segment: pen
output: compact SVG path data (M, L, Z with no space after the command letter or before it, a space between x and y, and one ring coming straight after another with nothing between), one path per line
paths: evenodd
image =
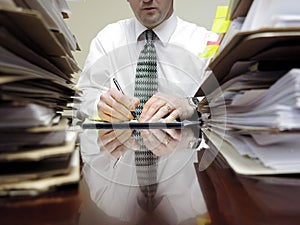
M118 90L123 94L124 94L124 93L116 78L113 78L113 81ZM113 166L114 169L115 167L116 169L117 165L122 158L123 156L122 154L115 162ZM136 118L136 116L135 111L131 111L131 113L134 118L135 120Z
M113 78L113 81L118 90L123 94L124 94L124 93L116 78Z
M116 78L113 78L113 81L118 90L123 94L124 94L124 93ZM135 111L131 111L131 113L134 118L134 121L136 119L136 115Z
M117 160L115 162L113 166L113 168L117 168L116 167L118 163L121 159L123 156L122 154L118 159L117 157Z

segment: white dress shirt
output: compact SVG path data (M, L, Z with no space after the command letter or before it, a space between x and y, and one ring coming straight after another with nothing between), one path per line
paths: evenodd
M78 83L78 88L82 95L82 102L79 107L80 112L90 117L94 117L98 115L97 106L101 94L107 92L110 88L115 87L111 79L116 78L126 95L133 96L134 94L135 73L138 56L146 41L142 34L147 28L142 25L136 18L129 18L109 25L99 32L96 37L92 40L89 53ZM204 78L205 71L207 64L207 60L197 58L198 54L204 50L208 41L214 41L218 38L216 34L194 24L182 20L173 13L171 17L152 30L156 33L158 38L155 43L158 65L158 91L180 97L194 96Z

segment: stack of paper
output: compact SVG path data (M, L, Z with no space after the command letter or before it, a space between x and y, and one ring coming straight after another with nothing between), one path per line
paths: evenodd
M268 88L267 88L278 76L270 74L266 75L261 73L242 75L223 84L221 91L215 91L209 98L209 103L206 107L210 108L210 117L206 122L207 127L235 149L242 156L248 157L261 162L264 166L274 169L274 172L300 172L300 152L298 148L299 144L300 118L300 69L292 69ZM221 150L221 153L224 149L224 145ZM246 173L253 173L253 170Z
M256 30L261 28L272 27L299 27L300 23L299 11L300 9L299 0L288 0L284 1L278 0L255 0L252 4L247 15L245 22L241 30L243 31Z
M279 79L277 74L272 75L270 72L266 74L257 72L242 75L230 80L222 85L221 88L212 93L206 100L209 104L204 106L209 108L210 116L206 123L207 129L219 136L241 155L262 163L265 167L270 168L277 172L300 172L300 153L299 149L300 117L300 69L292 69Z
M222 107L222 104L226 104L226 113L220 111L213 114L212 121L221 123L226 120L228 126L235 128L243 126L244 127L254 127L257 129L275 129L280 131L287 130L295 130L300 129L300 116L299 112L300 102L300 69L292 69L268 88L268 84L273 80L276 79L276 74L272 76L272 74L267 75L260 73L253 74L253 73L242 75L225 83L225 84L221 86L223 91L218 96L214 95L210 102L210 107ZM268 75L271 80L268 80Z
M0 34L0 127L0 195L34 195L66 185L79 183L79 156L76 147L76 133L68 131L70 127L70 119L62 116L60 112L70 109L74 94L74 73L78 72L79 68L71 52L77 49L77 42L64 22L63 17L66 13L66 1L53 1L5 0L0 2L0 18L1 23Z
M227 43L221 43L222 49L209 64L210 74L201 86L197 94L206 96L199 106L203 116L204 124L203 130L208 138L224 156L232 168L239 173L250 174L300 173L300 155L298 138L300 131L300 66L299 60L300 54L300 29L294 19L300 16L297 4L293 0L287 1L292 4L296 4L294 9L290 6L279 7L284 4L282 1L274 0L270 10L265 13L266 5L270 2L263 0L256 0L252 5L243 23L236 20L232 25L233 35L223 39ZM271 23L264 22L255 19L260 17L267 19L266 15L279 16L290 19L284 27ZM239 28L244 32L238 32Z
M240 32L247 32L261 29L278 28L295 28L300 27L300 17L299 13L300 7L298 0L288 0L284 2L280 0L242 0L244 1L236 0L231 0L229 6L229 18L231 22L229 27L223 38L218 51L219 52L223 49L236 34Z

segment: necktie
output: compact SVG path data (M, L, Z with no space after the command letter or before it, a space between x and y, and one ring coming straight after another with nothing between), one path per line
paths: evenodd
M143 107L145 103L150 97L156 93L158 88L157 75L157 69L156 52L155 47L153 41L156 37L155 33L151 30L146 30L145 33L146 39L147 41L144 47L139 56L136 70L135 85L135 89L134 96L140 99L141 103L136 109L137 119L140 115Z
M136 171L139 187L143 195L141 198L138 198L138 202L145 211L153 211L157 204L157 202L155 199L157 188L157 167L158 157L153 154L152 152L147 149L143 143L140 135L135 134L135 136L140 143L141 146L139 150L135 151L135 157Z
M143 107L146 102L152 95L156 93L158 88L157 79L157 71L156 54L155 47L153 41L156 35L152 30L146 30L145 33L146 39L147 41L139 56L136 70L135 87L135 91L134 93L135 97L139 98L141 102L139 106L136 109L136 113L138 119L142 111ZM135 151L135 161L137 177L140 189L144 196L144 199L137 199L141 206L142 205L143 209L147 211L151 211L155 208L155 204L154 199L156 193L157 187L156 175L157 167L157 163L158 157L153 154L152 152L147 149L143 142L143 140L139 131L135 130L133 134L140 145L140 149L137 151Z

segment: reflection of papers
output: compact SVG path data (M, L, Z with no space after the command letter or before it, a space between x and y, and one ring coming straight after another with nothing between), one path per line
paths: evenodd
M49 145L44 146L34 145L34 147L30 146L27 146L27 148L13 149L14 148L5 147L5 148L1 146L0 153L0 162L3 161L5 162L17 160L30 161L30 160L35 161L41 160L47 158L58 156L63 156L71 154L74 150L75 142L77 135L76 133L72 132L68 132L60 136L64 137L63 138L63 143L55 145L55 143L50 143L53 144L49 146Z
M47 172L43 170L40 174L37 172L30 177L41 177L38 179L25 179L19 178L17 176L13 176L11 182L7 183L3 182L4 181L1 177L0 190L0 195L8 195L12 196L17 195L34 195L39 194L43 192L48 191L52 188L70 184L74 184L78 182L80 178L79 167L79 151L77 148L72 154L66 165L66 167L62 167L58 170L55 171L58 173L55 177L51 175L55 172L53 171L48 171L48 176L45 176ZM58 165L54 160L51 164L53 168ZM23 178L26 176L24 174Z
M212 131L204 130L204 132L210 139L213 144L218 147L219 150L226 159L230 165L237 173L246 174L271 174L294 173L300 173L300 152L298 147L299 145L299 133L278 133L274 134L264 133L257 133L245 135L238 134L238 132L234 132L221 136L220 137L221 132L215 132L215 128ZM276 142L271 142L276 138Z
M270 145L259 146L253 143L253 139L247 139L252 141L244 142L240 147L245 148L243 144L246 144L246 148L251 149L253 152L252 157L249 157L249 155L243 155L238 151L237 146L233 140L232 143L230 138L225 140L215 132L204 129L202 130L209 139L219 150L233 170L238 173L248 175L273 174L279 174L300 173L300 153L298 150L299 145L295 146L291 143L290 145L293 145L293 148L291 149L288 142L284 142L278 146L276 144ZM243 141L247 141L244 138ZM237 137L232 137L233 139Z
M214 149L207 149L205 152L215 158L211 165L205 170L198 172L199 182L203 191L203 195L208 202L208 209L212 224L222 224L226 221L234 221L234 224L252 225L255 224L298 224L300 220L300 181L298 175L286 175L268 176L270 175L250 176L240 175L233 172L221 154L215 154ZM199 162L203 157L199 151Z

